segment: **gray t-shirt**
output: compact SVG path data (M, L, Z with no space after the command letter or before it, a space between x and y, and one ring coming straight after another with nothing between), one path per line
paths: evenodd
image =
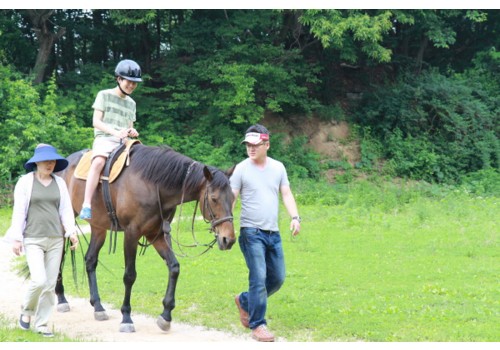
M240 227L252 227L264 230L279 231L278 222L279 197L280 187L284 185L288 186L289 182L284 165L280 162L267 156L267 163L265 167L261 169L254 165L248 157L237 165L230 179L231 187L240 191L241 207Z

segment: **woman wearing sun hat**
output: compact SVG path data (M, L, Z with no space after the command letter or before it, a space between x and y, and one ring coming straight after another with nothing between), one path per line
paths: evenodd
M48 322L55 303L55 288L64 246L64 237L70 238L72 244L71 249L75 249L78 243L73 210L68 190L65 181L53 173L64 170L68 166L68 161L58 153L53 146L45 144L39 144L36 148L33 156L24 166L28 173L20 178L16 184L14 192L14 202L11 225L5 236L5 240L11 243L14 254L18 256L24 251L30 273L30 279L27 291L23 299L21 314L18 325L24 330L28 330L32 321L34 331L46 337L53 337L52 333L48 327Z

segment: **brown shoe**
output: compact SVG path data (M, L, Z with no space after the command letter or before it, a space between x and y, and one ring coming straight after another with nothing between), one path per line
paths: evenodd
M275 339L273 334L267 329L266 325L263 324L252 330L252 338L258 341L263 342L274 342Z
M237 307L239 311L240 317L240 321L241 323L245 328L249 328L249 314L241 307L239 299L240 295L239 294L235 296L235 302Z

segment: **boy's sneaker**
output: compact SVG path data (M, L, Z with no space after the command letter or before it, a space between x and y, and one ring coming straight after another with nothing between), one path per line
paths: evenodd
M80 219L87 220L87 219L92 219L91 208L87 207L83 207L79 215Z
M273 334L267 329L266 325L262 324L263 325L260 325L256 328L252 330L252 338L258 341L263 342L274 342L275 339Z
M23 315L21 315L19 321L19 327L24 330L28 330L30 327L30 321L27 322L23 321Z

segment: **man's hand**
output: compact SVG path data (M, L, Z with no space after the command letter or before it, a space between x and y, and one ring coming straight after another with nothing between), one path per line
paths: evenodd
M290 229L292 233L293 236L295 236L299 234L300 230L300 220L293 218L290 224Z

